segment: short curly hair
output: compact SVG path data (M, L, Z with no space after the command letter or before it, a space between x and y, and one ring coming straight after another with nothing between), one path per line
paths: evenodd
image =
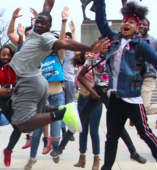
M146 19L145 18L145 17L148 13L148 8L143 6L141 6L136 3L132 1L133 2L129 2L127 3L121 8L121 12L123 16L126 16L127 14L131 14L135 13L136 15L139 19L140 20Z

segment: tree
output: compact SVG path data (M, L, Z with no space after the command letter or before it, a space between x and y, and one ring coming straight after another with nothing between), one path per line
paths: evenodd
M10 42L10 41L7 35L8 25L3 19L3 14L4 16L5 11L6 10L2 9L0 11L0 47Z

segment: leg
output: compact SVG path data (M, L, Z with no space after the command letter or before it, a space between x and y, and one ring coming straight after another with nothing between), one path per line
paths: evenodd
M21 133L17 127L18 126L12 125L14 129L10 137L10 138L7 148L9 151L12 151L19 139L21 135ZM14 112L12 108L12 101L10 101L9 104L10 105L6 113L5 112L5 116L10 123L13 124L11 122L11 118Z
M89 118L90 129L90 133L92 141L92 145L93 149L94 159L92 169L99 169L100 159L99 160L100 149L100 145L99 130L99 126L102 113L102 104L100 104L91 114Z
M65 87L66 87L64 91L65 95L65 104L73 102L75 97L75 93L76 87L74 83L75 82L65 81Z
M70 81L65 81L65 87L66 87L64 91L65 95L65 104L73 102L75 98L75 94L76 88L75 83ZM75 141L75 140L74 136L71 136L70 141ZM62 132L63 131L65 130L66 132L66 128L63 127L65 127L64 124L65 125L63 121L63 126ZM65 133L64 134L65 136Z
M36 163L37 159L34 158L36 157L39 144L42 132L43 132L43 128L39 128L41 129L38 129L34 131L33 132L31 144L30 157L27 164L25 165L24 169L31 169L34 164Z
M61 120L63 118L65 111L65 109L60 110L58 111L54 111L57 109L51 106L52 110L49 109L49 111L53 111L53 113L49 113L41 114L42 113L42 108L46 103L47 98L49 93L48 86L48 84L46 80L43 76L33 76L35 77L23 78L19 79L15 88L15 93L16 97L14 100L13 104L13 108L15 112L12 118L12 122L17 125L19 129L23 132L29 132L40 128L52 122L57 120ZM40 114L36 114L36 113L40 113Z
M84 104L80 114L81 123L84 124L87 119L91 113L99 104L100 102L101 104L101 99L92 99L90 95L87 98L85 103ZM51 156L53 157L57 157L58 155L62 154L62 150L66 149L65 148L65 147L73 134L73 133L68 130L65 135L60 144L58 149L54 151L51 152Z
M48 137L49 136L48 133L48 125L44 126L44 128L43 133L44 137Z
M84 124L87 119L91 113L99 104L100 102L101 104L101 100L99 99L92 99L90 95L89 95L85 102L81 111L80 114L81 123ZM68 130L63 139L61 142L59 147L62 149L64 149L72 135L74 134L72 133ZM79 102L79 99L78 100Z
M124 142L128 148L129 151L131 155L135 154L136 152L136 150L129 135L125 128L124 128L121 134L121 137Z
M51 149L52 141L52 139L50 135L49 137L48 130L48 125L46 126L44 126L43 134L44 134L43 140L44 144L42 155L43 153L44 155L49 153Z
M79 141L79 150L81 154L85 154L87 149L87 144L88 130L89 122L89 118L88 118L83 125L83 130L81 134L80 132ZM86 100L86 99L80 96L79 95L78 102L78 110L80 114L81 112L81 111Z
M52 145L53 149L56 149L58 147L60 139L60 132L62 125L62 121L57 121L53 123L51 123L51 129ZM48 98L49 104L55 106L55 107L59 107L61 105L65 105L65 101L64 92L59 92L61 93L54 94L49 96Z
M30 156L31 158L35 158L37 154L37 152L39 145L40 140L42 132L43 132L43 128L39 128L41 129L38 129L34 131L33 130L33 134L31 144L31 149Z
M157 104L152 104L152 105L150 104L151 100L151 98L153 91L155 88L155 81L154 83L155 79L152 77L148 77L144 78L144 79L141 92L141 96L143 100L144 105L146 112L147 115L157 114Z
M81 134L80 132L79 141L79 146L80 156L78 161L77 164L73 165L76 167L80 167L85 168L86 161L85 157L86 159L86 155L85 155L87 148L87 143L88 131L89 121L89 117L85 122L82 127L83 127L83 130ZM78 109L79 113L80 113L84 104L86 100L86 98L84 98L80 96L79 95L78 102Z
M21 133L17 127L18 126L12 125L11 120L11 118L14 112L12 108L12 101L10 101L9 104L10 105L6 113L5 114L5 115L7 119L11 124L14 130L13 131L10 137L9 142L7 148L4 149L4 163L6 166L10 166L11 162L11 155L13 151L12 151L19 139L21 135Z
M112 167L115 160L117 150L117 146L118 140L121 134L124 127L124 125L126 121L127 117L126 117L122 114L123 112L123 104L122 99L116 98L116 95L111 94L111 96L109 100L107 114L107 139L105 147L105 157L104 164L102 168L102 170L111 170Z
M153 134L151 129L150 129L148 124L147 123L147 119L144 107L142 104L138 104L130 105L132 104L127 104L127 107L129 111L128 114L128 116L134 124L137 130L139 135L140 135L141 139L143 139L147 144L151 150L153 156L157 161L157 139L155 135Z

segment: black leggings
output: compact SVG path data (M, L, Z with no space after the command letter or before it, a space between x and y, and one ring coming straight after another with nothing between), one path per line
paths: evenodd
M12 151L14 147L18 141L21 135L21 133L17 127L17 126L12 124L11 122L11 118L14 112L12 108L12 100L10 100L9 105L9 107L4 115L5 115L5 116L12 126L14 130L13 131L10 137L10 138L7 148L8 150Z
M107 109L108 99L107 93L104 93L101 88L100 89L97 85L95 88L94 86L94 90L97 92L100 97L100 99L93 99L92 100L91 95L89 95L81 111L80 116L81 122L82 124L87 120L89 116L92 112L100 103L104 103ZM121 135L122 140L124 141L127 146L130 153L131 154L135 154L136 152L136 150L128 133L125 128L124 128ZM63 138L60 144L59 148L64 149L65 149L65 147L73 134L74 133L72 133L68 130L64 137Z

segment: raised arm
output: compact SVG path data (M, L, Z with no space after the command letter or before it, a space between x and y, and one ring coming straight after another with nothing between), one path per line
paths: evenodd
M14 31L15 27L14 29L15 23L16 18L18 18L22 16L23 15L19 15L19 10L20 12L21 8L17 8L13 13L12 18L10 22L9 27L7 33L8 36L11 42L16 46L17 46L18 39L19 39L17 35L15 35Z
M70 29L72 33L72 39L76 41L77 41L76 33L75 30L75 26L73 21L70 21L69 26Z
M61 12L62 18L62 22L61 29L60 33L59 40L64 40L65 38L66 27L66 23L70 13L69 10L69 8L68 7L64 7L62 13ZM59 56L62 62L64 61L65 54L65 50L63 49L62 49L58 51Z
M103 38L106 37L108 37L110 39L115 35L117 34L111 30L111 28L108 23L106 16L106 7L105 0L97 0L95 1L96 17L96 22L100 31L101 34Z
M55 0L45 0L43 8L43 12L47 12L50 13L53 7Z

